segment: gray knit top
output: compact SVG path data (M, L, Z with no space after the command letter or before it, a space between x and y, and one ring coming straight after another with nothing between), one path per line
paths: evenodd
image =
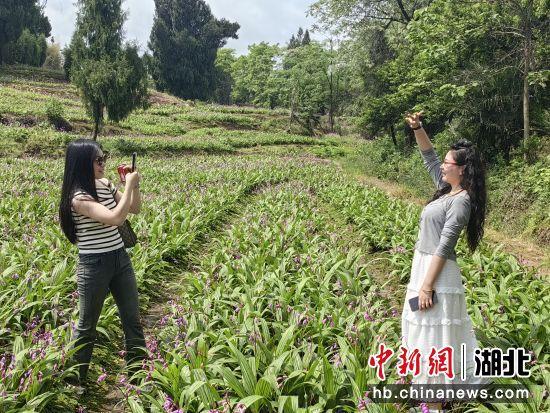
M446 194L436 200L429 203L422 211L420 222L420 228L417 241L415 247L418 251L438 256L456 261L455 247L460 234L462 230L468 223L471 210L471 202L467 191L464 190L454 195ZM442 188L446 184L442 179L442 174L440 168L441 163L438 156L433 148L425 151L420 151L423 159L424 164L438 189Z

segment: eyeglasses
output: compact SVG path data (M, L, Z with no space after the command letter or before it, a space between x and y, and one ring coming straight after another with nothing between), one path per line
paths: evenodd
M96 157L95 162L97 162L97 164L101 166L105 165L108 158L108 154L103 154L105 155Z
M443 164L448 165L459 165L458 163L447 161L445 160L443 163Z

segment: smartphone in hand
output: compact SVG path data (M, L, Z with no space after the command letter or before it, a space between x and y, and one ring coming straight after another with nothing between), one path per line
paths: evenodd
M419 296L417 296L410 299L409 300L409 304L412 312L419 310ZM434 305L438 302L436 293L434 290L432 293L432 302Z
M132 162L131 167L127 166L126 164L122 164L117 167L117 169L120 179L121 183L125 183L125 175L130 172L134 172L136 167L136 160L137 154L135 151L132 155Z

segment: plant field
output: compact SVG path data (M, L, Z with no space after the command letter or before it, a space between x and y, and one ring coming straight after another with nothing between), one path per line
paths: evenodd
M140 244L129 250L138 281L143 318L149 319L147 333L148 358L131 378L119 361L122 333L113 299L107 299L98 327L99 341L92 361L90 393L80 397L62 381L71 370L71 331L77 319L76 267L78 251L65 240L56 218L62 179L64 146L80 133L57 131L47 124L41 98L48 91L66 105L68 122L86 122L83 109L71 86L48 78L27 79L21 71L1 75L0 114L6 121L0 129L0 327L0 413L100 411L155 412L407 412L410 406L395 404L373 404L365 393L367 386L380 382L367 361L381 342L397 351L400 343L401 312L417 234L420 207L393 199L380 190L362 185L335 166L331 161L313 156L347 151L337 138L318 138L286 133L283 129L285 113L247 108L158 103L117 125L106 124L113 133L99 139L111 156L107 165L109 179L115 179L115 166L137 150L143 198L142 213L129 218L138 235ZM481 347L522 347L533 353L531 376L523 381L534 393L528 404L455 405L455 412L548 412L550 285L534 269L523 267L514 256L485 242L475 254L468 253L463 239L457 249L470 313ZM387 383L401 382L393 363L387 370ZM122 395L116 403L106 404L105 395L115 389ZM26 127L19 121L24 114L36 117L37 123Z

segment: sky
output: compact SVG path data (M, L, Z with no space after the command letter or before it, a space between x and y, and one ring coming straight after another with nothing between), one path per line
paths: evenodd
M265 41L271 43L286 44L293 33L297 33L298 27L309 28L315 23L314 19L306 14L307 9L315 0L206 0L216 18L225 18L233 22L238 22L241 27L238 32L239 40L229 39L226 46L235 49L238 54L246 54L248 45ZM153 20L154 12L154 0L123 0L123 7L128 13L128 18L125 25L126 40L136 40L141 46L141 50L145 52ZM74 27L76 16L75 0L47 0L45 12L52 26L52 35L57 43L63 46L70 41ZM312 34L312 38L322 41L322 35Z

